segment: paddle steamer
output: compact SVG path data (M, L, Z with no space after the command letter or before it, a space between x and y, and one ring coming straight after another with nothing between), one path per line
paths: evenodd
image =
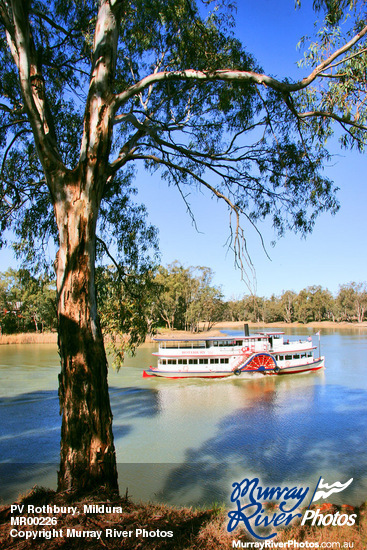
M142 373L144 377L152 376L170 378L218 378L234 376L249 378L256 376L271 375L299 374L318 370L324 368L324 356L315 357L314 351L317 347L313 346L312 339L290 341L285 339L283 332L260 332L256 334L231 337L206 337L202 339L170 339L156 338L159 346L157 352L152 354L158 357L157 367L150 367Z

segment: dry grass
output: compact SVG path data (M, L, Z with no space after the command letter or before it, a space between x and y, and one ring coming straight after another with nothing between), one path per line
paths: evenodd
M53 332L46 332L42 333L20 333L16 334L4 335L4 334L0 336L0 345L17 344L50 344L57 343L57 333Z
M177 508L156 504L133 504L128 497L108 501L108 496L101 494L71 502L63 495L57 494L49 490L35 489L18 502L39 506L47 504L62 506L77 506L81 514L75 515L57 514L57 531L63 530L63 535L47 539L43 537L31 540L10 537L10 506L0 507L0 549L25 550L36 548L42 550L95 550L100 549L121 550L145 549L158 550L228 550L233 548L233 540L243 543L252 541L244 530L237 529L232 533L226 532L227 518L225 509L196 510L189 508ZM356 524L351 527L315 527L296 525L284 530L280 530L276 538L272 539L275 543L296 541L299 546L283 546L283 548L318 548L315 544L328 543L325 548L343 548L345 543L354 550L365 550L367 546L367 521L366 506L353 510L359 515ZM100 514L86 514L83 510L84 504L103 504L122 507L122 513ZM67 528L84 531L102 531L101 539L91 538L66 537ZM173 532L173 537L152 537L136 535L135 529L144 529L149 532ZM115 529L121 531L132 531L132 536L124 538L120 536L110 537L106 536L106 529ZM26 531L33 531L44 529L52 531L52 527L42 527L26 526L14 528Z
M35 548L42 550L93 550L107 548L111 550L124 549L132 550L141 549L164 550L168 549L187 550L206 550L218 548L229 548L231 539L221 527L223 520L218 518L218 510L195 510L191 508L176 508L157 504L133 504L128 497L108 502L107 497L100 494L87 499L70 502L52 491L36 488L19 502L40 506L47 504L62 506L77 506L81 514L75 515L57 514L57 526L34 527L34 526L11 527L10 523L11 513L10 506L0 507L0 549L25 550ZM63 537L29 539L10 537L11 528L26 531L32 531L44 529L52 532L52 529L63 530ZM123 513L97 514L84 514L83 509L84 504L103 504L121 506ZM66 537L67 528L85 531L102 531L101 539L91 538ZM137 535L135 529L144 529L148 532L173 532L173 536L150 537ZM132 532L131 537L106 537L106 529Z

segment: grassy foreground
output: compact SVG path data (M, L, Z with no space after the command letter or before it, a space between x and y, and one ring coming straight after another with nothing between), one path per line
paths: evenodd
M80 515L43 513L43 517L56 515L57 523L56 527L27 525L20 527L11 526L11 510L10 505L0 507L0 548L22 550L34 548L48 550L59 550L134 549L221 550L234 548L233 541L240 541L242 548L256 548L256 546L245 546L246 542L254 542L245 531L238 529L231 533L227 533L227 516L224 509L208 509L176 508L158 504L134 504L128 497L108 500L108 496L100 494L84 499L70 501L63 495L50 490L35 488L26 496L18 500L17 504L31 504L35 506L49 505L66 506L77 506ZM283 548L317 548L314 543L326 543L325 548L352 548L356 550L365 550L367 546L367 508L365 504L359 508L338 507L339 513L358 513L357 523L351 527L309 527L297 525L279 531L277 537L271 540L276 543L294 541L293 546L283 545ZM48 539L45 535L34 540L9 536L11 528L20 531L48 531L57 530L57 536ZM84 505L121 506L123 513L84 513ZM72 537L66 535L68 529L83 532L102 532L99 540L95 537ZM108 530L131 531L131 537L107 536ZM325 504L319 509L324 513L334 513L338 508L330 504ZM162 536L143 536L136 533L137 529L158 533ZM174 533L172 537L163 535L170 531ZM33 518L33 514L21 514ZM295 540L299 546L294 545Z

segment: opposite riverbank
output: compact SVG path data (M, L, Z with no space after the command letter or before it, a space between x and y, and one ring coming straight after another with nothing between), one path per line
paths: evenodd
M280 329L295 328L310 329L318 331L324 329L351 330L367 330L367 322L359 323L323 321L321 322L313 322L305 324L299 322L287 323L283 322L269 323L248 323L250 329L254 332L266 328L270 330L275 328ZM209 331L194 332L194 333L188 331L172 330L163 328L158 330L156 336L159 337L186 338L190 337L201 338L207 336L217 336L222 335L221 331L225 329L244 330L244 322L240 321L224 321L216 323ZM57 343L57 332L46 332L44 333L32 333L4 334L0 335L0 345L21 344L48 344ZM152 341L152 337L147 337L147 342Z
M297 328L303 329L308 329L314 331L320 331L333 329L338 330L367 330L367 322L358 323L324 321L322 322L313 322L305 324L299 322L287 323L283 322L269 323L265 324L260 322L256 323L252 322L247 323L251 332L255 333L261 330L272 330L276 329L281 330ZM155 337L174 338L195 338L199 339L208 336L223 336L223 331L227 329L244 331L244 322L240 321L225 321L216 323L209 331L196 332L194 333L187 331L165 329L159 329ZM148 341L152 341L151 337Z
M306 324L299 322L294 322L290 323L282 322L264 323L260 322L254 323L249 322L248 324L250 329L257 329L266 327L270 328L310 328L318 330L323 329L367 329L367 322L359 323L324 321L319 322L311 322ZM218 329L229 328L242 330L244 326L244 322L240 321L232 322L228 321L226 322L220 322L215 324L215 328Z

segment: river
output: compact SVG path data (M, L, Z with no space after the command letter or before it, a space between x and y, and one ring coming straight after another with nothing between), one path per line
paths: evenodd
M333 495L333 502L358 505L367 499L367 332L355 330L322 330L321 353L326 356L326 369L318 373L279 377L265 377L248 381L239 378L212 380L173 380L142 378L142 369L154 363L151 353L156 347L152 344L144 344L133 358L127 358L125 366L117 373L110 369L109 378L111 402L114 416L114 430L121 494L127 491L134 500L160 501L178 505L210 505L229 501L231 484L244 478L259 477L264 486L316 486L320 476L328 483L354 481L343 493ZM54 345L13 345L0 347L0 502L10 502L36 484L56 488L60 435L60 421L57 391L59 367L57 350ZM290 339L313 333L306 329L286 329ZM313 336L314 344L318 345L317 336Z

